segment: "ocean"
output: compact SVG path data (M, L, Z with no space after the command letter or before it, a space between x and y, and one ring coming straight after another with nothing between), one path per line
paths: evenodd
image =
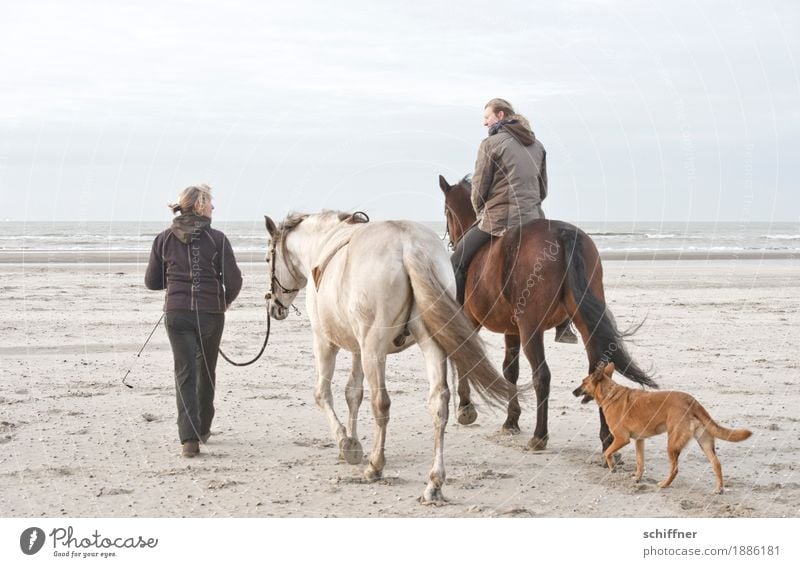
M664 253L715 256L757 255L787 257L796 257L800 252L800 223L744 222L595 222L579 224L581 228L591 236L602 253L657 256ZM62 257L83 253L107 253L110 257L122 253L148 253L155 235L168 226L168 222L0 222L0 255L15 256L27 253L47 253L53 257ZM213 225L226 233L231 241L235 251L245 253L249 258L266 251L266 233L263 222L220 222ZM423 222L442 236L446 228L443 222Z

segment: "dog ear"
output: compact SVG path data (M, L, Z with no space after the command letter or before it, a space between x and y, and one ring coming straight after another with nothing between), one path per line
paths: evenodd
M605 366L604 371L605 376L606 376L610 378L612 377L615 370L615 364L612 362L610 362Z

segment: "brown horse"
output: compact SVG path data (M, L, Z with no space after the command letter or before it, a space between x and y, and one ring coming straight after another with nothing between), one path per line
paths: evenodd
M495 237L474 256L467 273L464 310L474 324L505 335L504 377L516 385L519 374L520 347L533 368L533 385L537 402L536 428L528 447L534 450L545 449L548 439L548 403L551 375L545 359L543 332L570 318L578 328L587 352L590 373L600 363L612 362L623 375L639 384L657 388L655 381L633 361L624 344L624 338L633 332L620 332L604 299L601 258L593 240L576 226L560 221L540 219L510 229L501 237ZM470 199L471 186L467 177L451 187L441 175L438 181L445 196L447 229L453 243L457 243L466 230L477 221ZM467 384L459 384L459 420L463 423L475 419ZM509 401L507 416L503 429L513 433L519 432L520 405L516 396ZM612 438L601 409L600 414L600 437L604 449L610 445Z

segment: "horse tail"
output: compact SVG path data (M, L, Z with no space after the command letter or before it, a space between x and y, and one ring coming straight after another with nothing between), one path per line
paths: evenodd
M583 240L585 236L576 227L558 229L557 237L563 248L567 267L566 279L568 287L574 298L580 315L588 328L590 335L587 347L592 366L613 362L619 372L629 379L639 384L655 388L659 387L651 375L640 368L627 351L624 339L634 334L641 325L624 332L619 330L612 314L604 301L594 295L589 285L583 249Z
M453 294L435 271L435 260L431 261L427 255L418 250L404 254L404 263L409 275L414 298L423 323L435 342L446 354L455 367L459 377L467 380L470 386L489 404L498 407L507 403L516 393L516 387L502 376L488 360L484 346L475 329L455 299ZM448 277L452 272L448 262L447 267Z

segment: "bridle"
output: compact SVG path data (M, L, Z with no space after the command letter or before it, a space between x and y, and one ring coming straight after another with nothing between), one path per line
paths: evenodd
M283 309L288 311L290 307L294 308L296 312L300 313L294 305L286 306L275 296L275 289L276 283L282 292L287 293L299 292L299 289L289 289L282 285L275 274L274 262L275 256L275 245L270 247L270 270L271 268L270 288L265 295L266 305L266 332L264 341L258 354L252 359L246 362L237 362L229 358L220 347L219 351L222 357L228 362L235 366L247 366L257 361L264 352L269 341L271 326L271 318L269 310L269 301L272 300Z
M273 244L270 249L270 288L265 295L266 305L266 332L263 344L258 354L252 359L246 362L236 362L229 358L220 347L219 351L222 357L228 362L236 366L246 366L252 364L258 360L265 350L269 340L271 325L271 318L269 310L269 301L272 300L281 308L287 312L292 307L299 315L299 310L292 304L288 306L284 305L275 295L275 285L284 293L294 293L300 290L287 288L280 282L275 274L275 245Z
M270 257L269 263L270 265L270 287L268 291L265 295L265 299L268 303L271 300L275 302L279 307L287 311L293 306L293 304L285 305L276 297L276 285L283 293L288 294L299 292L301 288L291 289L293 288L288 288L281 283L275 273L276 243L273 241L269 251Z
M447 240L447 250L450 252L454 251L454 246L449 230L449 217L450 213L448 208L445 204L444 213L446 220L445 231L441 239L442 241Z
M442 238L442 240L447 239L448 241L447 247L449 251L453 252L458 244L462 237L463 239L464 232L459 239L454 242L449 228L450 224L451 217L453 214L450 210L446 203L445 205L444 212L446 219L446 226L445 233Z

